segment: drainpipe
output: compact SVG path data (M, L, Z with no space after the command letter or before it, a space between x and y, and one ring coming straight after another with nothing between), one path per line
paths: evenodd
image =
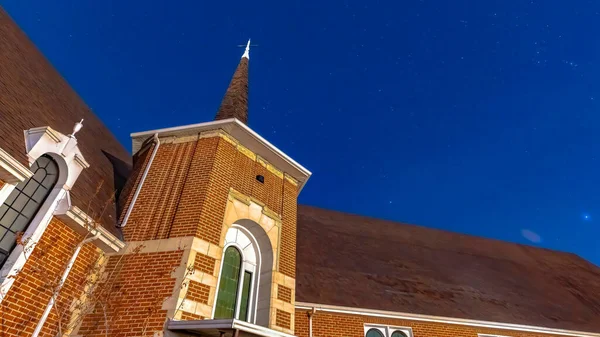
M56 289L52 295L41 318L36 327L31 337L37 337L39 334L52 308L55 303L55 300L63 286L70 272L74 265L80 251L83 246L88 243L95 240L100 236L100 232L99 231L92 237L83 240L76 248L64 272Z
M154 148L148 163L144 171L140 181L133 196L131 203L129 206L121 224L117 227L124 228L127 223L129 217L132 211L136 201L139 195L145 180L147 176L153 161L160 145L160 141L157 133L155 133L153 137L156 144Z
M310 310L312 311L308 311L307 313L309 320L309 337L313 337L312 320L313 315L316 313L316 308L314 307Z

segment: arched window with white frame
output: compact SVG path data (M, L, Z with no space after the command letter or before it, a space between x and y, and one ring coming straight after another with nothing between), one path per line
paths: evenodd
M255 321L255 313L256 307L254 299L257 295L258 289L258 276L260 269L260 254L256 241L250 232L241 227L233 226L226 234L225 246L223 256L216 300L214 311L214 319L237 319L249 322Z
M33 176L28 179L17 184L14 189L0 207L0 267L1 267L17 244L17 234L26 230L41 207L53 189L57 182L59 174L58 164L48 155L43 155L35 161L31 168Z

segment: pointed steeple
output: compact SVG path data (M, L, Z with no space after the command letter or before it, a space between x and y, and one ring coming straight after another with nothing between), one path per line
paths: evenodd
M249 56L250 40L248 40L245 51L235 72L227 90L224 96L220 107L215 117L215 120L220 120L232 118L236 118L247 125L248 121L248 68Z

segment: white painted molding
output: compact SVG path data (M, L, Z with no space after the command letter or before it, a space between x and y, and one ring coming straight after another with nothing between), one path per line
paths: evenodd
M9 255L0 271L0 304L14 282L16 274L22 269L37 243L38 243L59 206L65 203L69 206L65 209L73 213L70 203L70 196L68 192L84 169L89 167L77 145L77 139L73 136L67 136L47 126L29 129L24 131L25 143L25 149L31 166L41 155L50 155L58 165L59 176L56 184L23 234L24 245L17 245ZM6 162L12 163L13 168L19 163L10 156L2 155L6 153L0 149L0 166L4 167L1 163ZM23 179L14 181L14 185L34 175L29 169L25 170L20 169L17 173L22 173ZM107 235L105 241L114 240L111 233L112 238ZM5 197L0 202L3 202L8 194L2 193ZM105 246L110 247L107 241Z
M146 140L151 136L155 134L162 138L171 137L183 137L193 135L197 135L202 132L220 129L230 135L251 151L268 161L280 170L293 177L299 182L299 194L302 189L310 177L312 173L283 152L240 121L235 118L175 127L154 130L135 133L131 133L132 141L132 151L134 154L139 151Z
M41 156L45 154L54 154L54 159L58 162L61 175L65 173L65 179L60 179L67 189L71 189L81 172L90 166L81 152L77 144L77 139L73 136L67 136L47 126L29 129L24 131L26 149L30 164L32 164Z
M27 179L33 175L29 168L23 165L4 150L0 148L0 180L1 180L9 184L16 184Z
M295 337L293 335L261 326L235 319L202 320L177 320L169 319L167 322L167 329L172 331L207 332L218 333L220 331L231 331L238 330L244 333L240 335L246 335L246 334L264 337Z
M78 233L83 236L98 236L97 240L93 242L106 253L109 254L116 253L125 247L125 243L111 233L105 228L99 224L90 216L76 206L70 204L70 197L62 199L54 213L59 219L63 220L65 224Z
M448 324L497 329L559 335L578 337L600 337L600 333L577 331L542 327L516 324L485 321L446 317L386 311L348 307L320 304L301 302L296 302L295 307L299 310L313 310L325 312L366 316L374 317L398 319L427 322Z
M381 332L383 336L387 337L391 337L393 333L399 331L403 333L408 337L414 337L413 331L411 327L397 326L392 325L374 324L368 323L370 324L364 324L364 336L366 336L368 331L372 329L375 329Z

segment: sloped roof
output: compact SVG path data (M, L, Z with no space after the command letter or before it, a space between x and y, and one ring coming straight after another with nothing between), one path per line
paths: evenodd
M116 186L128 172L131 160L129 154L102 122L86 105L77 94L45 58L2 8L0 10L0 147L28 168L23 131L35 127L48 126L64 134L70 134L75 123L84 118L84 127L77 135L79 147L90 166L82 172L70 193L74 204L90 214L100 214L111 197ZM103 218L103 225L112 232L116 234L116 208L114 202L107 205ZM102 185L96 197L93 196L100 181Z
M600 333L600 268L573 254L555 251L360 216L306 206L298 206L297 256L297 286L296 301L371 309L508 323Z

